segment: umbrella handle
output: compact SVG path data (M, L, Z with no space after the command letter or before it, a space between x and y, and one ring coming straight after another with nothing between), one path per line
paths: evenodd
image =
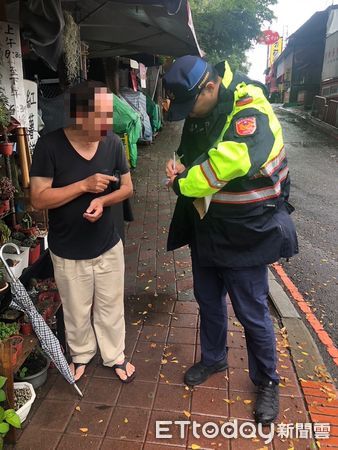
M3 252L5 247L9 246L13 247L16 251L18 255L20 254L20 250L18 246L16 244L12 243L6 243L0 247L0 259L2 262L9 276L14 283L16 280L15 276L14 275L6 262L3 256Z

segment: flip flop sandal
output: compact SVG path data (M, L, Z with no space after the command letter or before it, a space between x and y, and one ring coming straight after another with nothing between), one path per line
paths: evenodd
M84 374L86 370L86 366L92 361L90 360L89 362L85 363L76 363L72 361L71 364L73 364L74 368L74 374L73 374L75 381L79 381L82 377ZM82 367L84 367L82 374L77 378L76 375L77 371Z
M116 375L120 380L123 383L129 383L134 379L136 374L135 371L134 371L132 375L128 376L126 367L128 363L128 362L125 358L125 361L121 364L116 364L112 366L112 369L114 369ZM120 369L124 371L127 377L126 379L122 379L116 372L116 369Z

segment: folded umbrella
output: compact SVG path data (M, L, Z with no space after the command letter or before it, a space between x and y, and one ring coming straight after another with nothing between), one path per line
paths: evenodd
M0 258L11 280L11 284L12 300L9 307L22 311L29 317L36 335L40 342L42 348L47 355L48 355L60 372L69 383L73 385L76 390L81 397L84 396L76 384L60 345L59 341L41 315L39 314L21 281L17 280L3 257L3 250L6 246L10 246L14 247L17 253L20 254L19 246L11 243L6 243L0 249Z

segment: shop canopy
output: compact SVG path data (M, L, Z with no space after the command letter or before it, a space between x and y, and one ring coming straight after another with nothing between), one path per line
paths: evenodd
M77 14L81 32L81 38L89 43L90 57L101 57L139 53L144 53L177 56L188 54L199 54L200 52L194 30L189 4L187 0L175 1L151 1L147 0L139 1L124 0L124 1L81 0L81 2L76 2L75 12L79 7L81 12ZM67 2L63 2L66 8Z
M21 3L20 22L24 37L30 41L32 46L36 52L54 66L56 56L64 23L62 10L69 10L80 27L81 39L89 44L89 53L91 58L130 55L144 53L155 55L178 56L189 54L201 55L197 41L188 0L60 0L27 0ZM14 0L7 0L8 20L18 15L19 2Z

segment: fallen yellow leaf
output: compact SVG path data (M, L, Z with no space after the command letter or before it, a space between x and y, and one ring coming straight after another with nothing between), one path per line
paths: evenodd
M124 423L128 423L130 421L126 418L124 418Z
M192 444L191 447L192 450L197 450L201 448L200 446L196 444Z
M188 418L192 417L191 416L190 412L189 412L185 410L183 411L185 416Z
M81 410L80 406L76 406L76 408L74 408L78 411L82 411Z
M88 428L79 428L80 431L84 433L87 433L88 432Z
M252 403L252 400L243 400L243 403L247 405Z

